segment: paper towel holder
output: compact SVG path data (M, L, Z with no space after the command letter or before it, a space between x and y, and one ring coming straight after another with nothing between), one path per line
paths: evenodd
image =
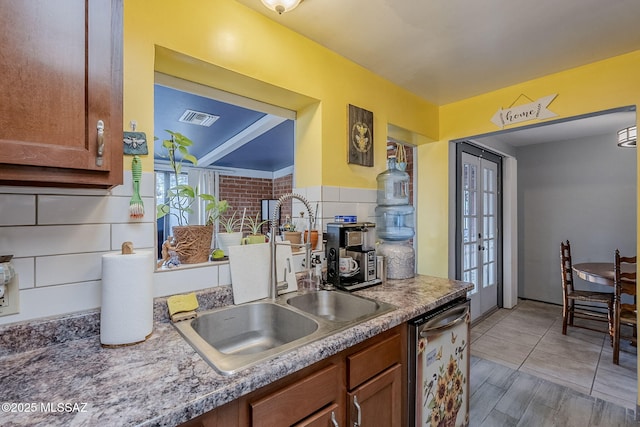
M126 241L122 243L121 248L121 253L124 255L132 254L134 253L133 248L133 243L129 241Z
M145 286L140 287L141 283L135 282L135 286L131 286L131 281L127 280L109 281L117 287L115 292L105 293L105 260L118 258L111 258L122 256L121 260L127 260L125 264L144 262L148 257L149 266L153 265L153 253L146 251L135 253L133 247L133 243L127 240L121 244L121 253L115 252L103 255L102 304L100 316L100 330L101 348L117 348L142 343L151 337L153 330L153 302L152 281L147 282ZM120 337L115 331L127 329L128 336ZM132 297L127 291L131 289L137 290ZM128 328L132 321L135 328ZM146 307L141 311L140 304ZM150 267L149 274L154 273ZM122 295L128 295L128 298L123 298ZM142 313L143 319L138 316Z

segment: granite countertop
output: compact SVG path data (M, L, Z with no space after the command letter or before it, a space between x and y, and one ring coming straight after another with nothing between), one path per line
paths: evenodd
M356 292L359 295L396 305L396 310L286 353L230 376L220 375L202 359L157 309L153 333L147 341L136 345L117 348L102 348L98 335L86 333L79 338L31 349L0 353L0 417L3 426L37 426L114 425L174 426L193 418L409 320L462 295L472 286L468 283L427 276L418 276L405 280L390 280L384 284ZM28 324L18 328L0 328L0 335L10 336L9 331L20 330L14 340L29 340L26 334L35 334ZM76 320L67 328L82 331Z

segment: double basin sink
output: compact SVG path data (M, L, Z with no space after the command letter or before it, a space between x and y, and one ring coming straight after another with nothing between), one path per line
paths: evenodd
M395 306L385 303L339 291L319 291L303 294L283 295L274 302L265 300L201 312L196 319L179 322L175 326L188 343L215 369L223 375L229 375L278 355L394 310Z

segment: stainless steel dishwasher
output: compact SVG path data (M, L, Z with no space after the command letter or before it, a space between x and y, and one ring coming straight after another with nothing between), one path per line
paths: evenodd
M469 377L470 355L469 339L470 327L470 302L464 296L439 308L414 319L409 322L408 383L409 410L408 419L410 426L439 426L443 427L468 426L469 420Z

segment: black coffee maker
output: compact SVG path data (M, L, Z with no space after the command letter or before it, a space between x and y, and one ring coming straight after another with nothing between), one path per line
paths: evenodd
M376 236L374 223L364 222L360 223L327 223L327 230L326 256L327 262L327 281L341 290L352 291L379 284L383 281L378 277L375 244ZM341 260L344 267L341 271Z

